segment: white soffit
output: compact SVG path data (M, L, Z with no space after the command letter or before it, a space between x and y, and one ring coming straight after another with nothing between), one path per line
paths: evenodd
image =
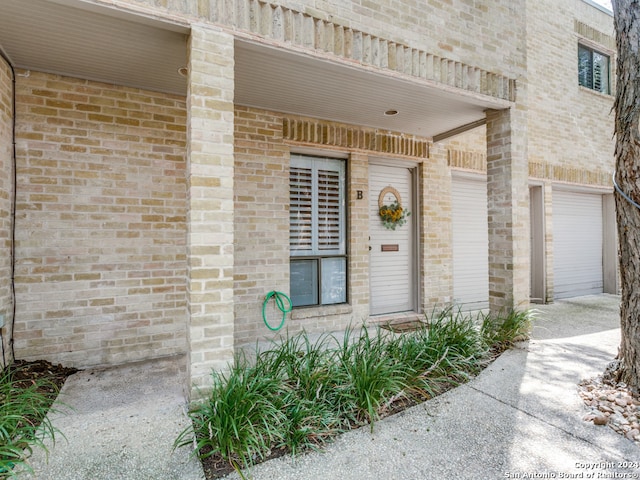
M235 100L238 104L351 124L391 130L430 137L485 118L484 110L488 108L505 108L504 102L494 102L490 99L442 89L419 82L316 58L304 54L287 52L275 48L242 41L236 41L236 83ZM398 110L397 116L384 116L387 110Z
M429 137L484 119L485 108L505 108L505 102L388 73L312 55L238 39L235 44L235 104ZM0 0L0 46L16 67L182 95L187 94L187 80L176 72L187 64L189 27L80 0ZM398 110L397 116L384 116L387 110Z
M16 67L29 69L177 94L186 94L186 79L177 73L177 68L186 65L188 28L171 24L163 24L157 20L129 15L110 9L102 8L83 2L55 2L44 0L0 0L0 46ZM70 7L72 3L83 8Z

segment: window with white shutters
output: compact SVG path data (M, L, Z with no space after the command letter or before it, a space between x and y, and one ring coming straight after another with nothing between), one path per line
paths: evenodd
M609 80L610 76L610 57L607 55L580 44L578 46L578 70L579 84L583 86L599 92L607 94L611 93Z
M330 158L292 155L290 170L290 204L291 296L294 306L342 303L346 302L346 296L345 171L344 161Z

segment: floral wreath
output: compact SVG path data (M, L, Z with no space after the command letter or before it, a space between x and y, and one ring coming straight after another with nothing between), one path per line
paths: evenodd
M407 210L403 209L399 192L395 188L388 186L382 190L379 196L379 214L383 224L386 229L393 230L407 223L407 218L411 213ZM391 194L396 199L390 204L384 204L384 199L387 194Z

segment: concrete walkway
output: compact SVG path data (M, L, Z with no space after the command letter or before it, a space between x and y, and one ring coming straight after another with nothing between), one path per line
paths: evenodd
M619 340L618 297L603 295L575 299L541 307L531 341L505 353L473 381L421 405L376 423L373 435L366 428L344 434L322 452L313 452L296 458L282 457L254 467L246 473L256 480L349 479L390 480L536 478L640 478L640 447L605 427L598 427L581 419L587 410L576 392L580 380L599 374L616 353ZM53 417L54 424L67 436L52 448L47 465L44 455L37 451L32 463L37 475L19 477L46 480L177 479L194 480L203 478L199 463L189 459L185 448L172 453L171 446L178 432L189 423L184 414L183 377L176 365L184 365L184 358L100 371L85 371L70 377L62 392L62 400L74 408L74 414ZM635 462L639 465L619 465L620 462ZM227 479L241 478L234 472Z
M64 385L58 398L64 405L59 408L66 413L51 415L52 423L66 439L57 434L55 446L50 444L48 458L42 450L36 449L30 463L36 474L21 474L18 479L57 480L203 480L204 476L200 462L185 448L173 451L173 443L181 431L190 424L185 411L187 407L184 393L186 360L184 355L150 362L143 362L114 368L84 370L69 377Z

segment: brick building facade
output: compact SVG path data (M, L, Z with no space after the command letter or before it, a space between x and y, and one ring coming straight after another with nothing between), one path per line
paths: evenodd
M78 367L117 364L185 353L191 389L207 384L211 368L224 369L238 347L275 335L262 322L263 299L271 291L287 292L297 305L285 320L288 331L331 331L362 323L411 318L445 305L497 309L580 294L617 291L616 252L609 176L612 165L613 20L610 13L585 0L499 0L491 2L398 0L385 2L335 1L93 1L1 0L0 37L0 274L3 358L43 358ZM394 231L383 227L377 207L395 200L412 214ZM586 286L566 273L566 264L585 265ZM577 258L574 233L591 226L580 238L593 238ZM272 322L277 323L277 313L266 310Z

